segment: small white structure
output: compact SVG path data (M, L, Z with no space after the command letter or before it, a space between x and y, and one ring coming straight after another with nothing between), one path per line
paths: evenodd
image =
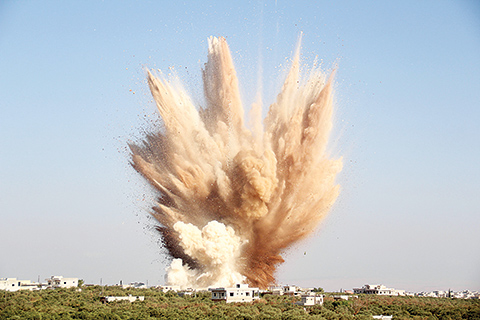
M237 284L232 288L210 288L209 291L211 291L212 295L211 297L212 301L226 301L226 303L239 302L251 302L255 300L259 299L259 288L249 288L248 284Z
M268 292L271 292L272 295L283 295L283 287L276 285L278 286L271 286L268 288Z
M147 289L147 285L145 283L141 282L132 282L131 284L125 285L121 284L121 287L124 288L130 288L143 289Z
M55 288L64 288L77 287L78 285L78 278L65 278L62 276L51 276L50 278L46 279L48 286Z
M298 305L304 306L323 305L323 295L318 295L314 292L309 292L311 293L302 294L301 297L301 301L296 303Z
M181 287L179 286L161 286L161 288L162 292L167 293L169 291L173 291L177 292L181 290Z
M283 285L283 295L297 295L299 291L300 291L298 287L296 286L285 285L284 287Z
M29 280L19 280L15 278L0 278L0 290L12 291L25 290L29 290L31 291L39 289L38 284L33 282Z
M346 300L346 301L352 298L358 298L358 296L356 295L335 295L334 294L333 299L337 301L340 300Z
M390 320L394 317L391 315L390 316L384 315L376 315L372 317L374 318L373 319L389 320Z
M381 285L371 285L367 284L360 288L353 288L354 293L357 294L373 294L380 295L401 296L405 296L405 290L398 290L391 288L387 288L386 286L379 284Z
M193 291L189 290L185 290L177 292L178 296L181 297L192 296L196 293L192 290Z
M130 295L128 296L106 296L101 298L101 302L105 303L117 301L126 301L133 302L137 300L142 301L144 301L144 296L134 296Z

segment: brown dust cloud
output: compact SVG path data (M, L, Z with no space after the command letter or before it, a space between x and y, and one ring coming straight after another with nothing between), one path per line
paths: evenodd
M250 107L248 124L244 118L244 108L240 98L238 81L229 48L224 38L210 37L208 43L208 60L203 70L203 83L206 106L196 107L178 79L147 70L148 84L162 120L161 128L145 135L141 141L130 144L132 165L156 190L157 198L150 214L157 220L162 243L172 260L166 275L167 284L196 288L214 286L230 286L236 283L246 282L255 287L266 288L275 282L275 269L283 262L282 253L293 244L311 234L327 214L339 195L339 188L334 179L342 168L342 159L332 159L326 148L332 127L333 99L333 74L327 76L316 66L301 74L299 61L300 41L280 92L263 120L261 103L255 103Z

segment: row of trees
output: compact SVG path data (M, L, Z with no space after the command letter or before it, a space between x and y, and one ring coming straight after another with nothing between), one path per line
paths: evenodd
M237 304L215 303L211 301L209 292L199 293L195 296L180 297L174 292L164 293L155 289L123 289L119 287L96 287L90 287L48 290L8 292L0 290L0 319L326 319L331 320L372 319L372 315L393 315L395 319L480 319L480 300L473 300L407 297L391 297L367 295L345 301L336 301L327 295L323 306L302 307L294 304L298 299L290 296L280 296L266 295L252 304ZM105 295L124 296L130 294L136 296L140 295L145 296L145 300L131 303L126 301L103 304L99 299Z

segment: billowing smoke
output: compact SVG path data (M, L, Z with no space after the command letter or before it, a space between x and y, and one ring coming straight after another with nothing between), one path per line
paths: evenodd
M342 167L342 159L330 159L326 149L332 122L333 103L332 74L327 78L318 67L311 68L307 77L300 77L298 45L290 70L279 94L262 123L260 103L252 106L250 130L244 124L244 110L241 102L236 74L226 39L211 37L208 42L208 60L203 71L203 78L206 107L196 107L178 80L148 71L148 83L164 125L156 131L146 135L142 142L131 145L133 167L146 178L159 194L151 213L159 224L157 228L162 238L163 245L173 260L167 271L168 284L184 287L228 286L245 281L254 286L264 288L275 281L275 269L283 260L281 253L294 243L311 234L326 215L338 196L339 186L335 184L335 177Z

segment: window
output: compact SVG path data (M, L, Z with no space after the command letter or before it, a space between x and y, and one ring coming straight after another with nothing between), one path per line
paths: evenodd
M244 293L247 295L245 296L249 296L249 292Z
M67 283L68 282L64 282L65 286Z
M234 293L232 292L230 292L230 296L233 297L234 295Z

